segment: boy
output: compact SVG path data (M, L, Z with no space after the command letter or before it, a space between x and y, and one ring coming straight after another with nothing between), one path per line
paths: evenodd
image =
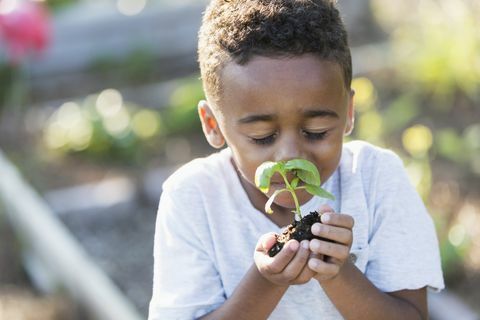
M351 132L354 120L351 61L345 29L333 2L325 0L213 0L207 9L199 35L199 60L206 98L198 107L204 134L214 148L229 147L206 158L194 160L177 171L164 184L158 212L155 240L154 286L149 319L371 319L427 319L426 286L439 290L443 287L436 236L432 222L419 197L409 183L399 158L391 152L362 142L343 143L343 136ZM301 191L297 193L304 212L317 210L324 213L321 224L312 225L312 233L334 242L315 240L298 242L292 239L273 259L266 252L275 242L274 232L278 233L293 220L293 201L287 193L280 193L272 207L274 215L267 215L262 211L268 198L254 186L254 176L257 166L266 161L288 160L300 157L311 161L318 167L324 188L336 196L336 201L326 201ZM283 185L279 177L273 176L269 196Z

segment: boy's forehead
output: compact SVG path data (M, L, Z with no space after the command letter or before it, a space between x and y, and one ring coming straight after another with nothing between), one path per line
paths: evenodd
M221 89L217 100L216 107L221 113L226 112L230 113L254 112L282 105L288 100L294 100L297 107L311 108L343 104L338 101L344 101L346 91L341 67L337 63L324 60L312 55L304 55L286 58L276 58L260 56L256 56L245 64L241 65L232 61L224 66L220 77Z
M262 97L271 97L275 91L279 95L294 95L298 92L315 94L321 91L327 91L333 93L339 93L343 94L346 89L344 83L342 69L338 63L316 57L312 55L300 55L302 56L276 58L260 56L255 56L245 64L241 65L234 62L230 62L225 65L220 75L221 87L220 100L228 100L234 96L239 99L239 93L243 95L254 95ZM261 91L266 91L263 95Z
M226 64L223 68L220 76L222 85L227 85L231 83L235 85L239 85L244 84L254 86L259 83L263 84L276 83L283 81L290 83L307 81L311 80L316 81L334 81L343 86L343 77L341 68L339 64L335 62L319 58L315 56L306 54L300 56L275 58L271 57L255 56L245 64L239 64L233 61ZM230 88L224 88L226 92Z

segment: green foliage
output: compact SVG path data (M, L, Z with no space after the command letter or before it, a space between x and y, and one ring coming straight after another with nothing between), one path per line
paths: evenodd
M114 83L122 80L134 84L149 82L153 81L155 78L155 68L151 67L155 65L155 56L149 47L139 47L132 51L124 57L120 58L117 58L109 56L101 56L95 59L90 66L90 70L95 73L97 73L103 77L108 78L110 83Z
M451 242L447 240L440 243L440 251L442 266L443 271L448 275L456 272L459 267L461 268L462 258L465 254L465 250L463 248L461 249L451 244Z
M199 101L204 99L204 95L201 82L198 78L188 78L180 81L179 86L171 93L169 100L169 106L165 115L168 134L171 135L180 134L190 132L200 131L201 127L198 116L197 107Z
M78 2L78 0L49 0L45 1L46 5L51 9L55 11L62 9Z
M396 64L401 66L396 71L396 75L405 81L405 85L416 91L420 90L425 94L430 94L435 100L435 109L440 110L449 110L456 94L460 92L474 99L478 99L480 79L480 59L478 53L480 49L480 21L478 17L480 13L480 6L476 5L473 1L465 0L452 1L448 0L423 0L414 4L408 1L398 6L393 7L387 2L379 0L373 0L374 12L380 22L392 36L391 40L392 54Z
M255 175L255 185L264 193L268 193L271 179L275 173L280 174L283 179L285 184L285 188L276 190L269 198L265 206L265 211L268 213L273 213L271 206L276 196L283 192L290 192L295 204L295 210L293 211L300 219L302 216L298 199L295 192L297 190L304 189L311 194L334 200L334 196L322 188L320 187L321 183L319 173L315 165L307 160L303 159L291 159L293 160L276 162L268 161L261 164L257 169ZM290 182L287 177L290 173L293 177Z
M383 114L383 118L386 124L385 128L386 130L385 135L393 134L403 129L417 117L420 113L418 104L417 97L411 94L405 93L407 94L401 95L391 102L389 106L384 110Z
M439 154L444 157L452 161L460 164L466 161L466 152L464 142L461 136L457 133L455 129L450 128L440 130L435 133L436 143L436 148Z
M313 163L310 162L303 159L294 159L286 162L284 168L285 172L293 171L299 179L309 185L320 185L321 181L320 180L320 176L316 167Z
M45 145L49 150L59 153L74 153L85 154L94 158L118 162L138 160L149 146L148 141L154 139L158 141L161 137L163 124L160 112L124 102L119 92L113 89L107 89L96 95L90 96L79 102L68 102L59 107L49 118L44 130L43 139Z
M183 79L178 81L168 100L169 104L160 110L151 109L123 101L121 93L114 89L107 89L97 94L88 96L82 101L70 101L59 107L50 117L46 123L43 134L44 145L50 150L58 154L75 154L87 156L93 160L106 161L113 161L123 163L139 162L149 154L159 152L167 136L184 135L200 131L201 127L199 123L196 105L203 97L201 82L195 77Z
M275 173L280 171L280 168L281 164L276 162L269 161L262 163L256 170L255 179L255 183L258 188L263 192L266 193L269 191L270 185L270 181L272 177Z
M8 99L11 89L12 91L12 86L15 76L15 67L11 66L12 65L4 64L0 63L0 111Z

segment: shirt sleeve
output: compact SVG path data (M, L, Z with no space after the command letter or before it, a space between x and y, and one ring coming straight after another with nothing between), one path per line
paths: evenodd
M378 167L375 189L376 195L375 205L369 241L369 259L365 274L376 287L385 292L389 292L407 289L413 290L427 286L437 291L444 289L438 242L433 222L420 197L410 182L400 158L392 152L382 152L377 160Z
M201 199L198 192L185 190L173 190L165 187L160 200L157 216L154 246L153 293L149 308L149 320L166 319L196 319L216 309L226 300L221 280L214 262L211 246L208 242L210 238L207 222L202 210Z

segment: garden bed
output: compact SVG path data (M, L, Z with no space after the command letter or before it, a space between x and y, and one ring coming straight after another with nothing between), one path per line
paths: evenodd
M10 225L6 219L0 215L0 301L1 319L44 320L62 319L63 320L88 320L87 316L77 304L66 296L54 295L41 293L31 282L22 264L22 260L19 242Z
M101 165L86 158L67 157L57 161L35 161L28 145L22 145L22 148L12 148L8 151L24 175L47 200L59 219L63 223L105 274L114 282L127 298L131 301L145 318L148 313L148 304L151 297L153 258L153 240L156 212L163 180L171 173L175 166L171 159L158 158L142 168L116 164L111 166ZM206 142L200 141L199 136L188 138L192 144L189 148L190 157L203 156L209 152ZM17 267L12 269L23 273L19 257ZM179 157L180 162L186 160ZM159 164L164 166L158 169ZM156 166L155 170L150 167Z

